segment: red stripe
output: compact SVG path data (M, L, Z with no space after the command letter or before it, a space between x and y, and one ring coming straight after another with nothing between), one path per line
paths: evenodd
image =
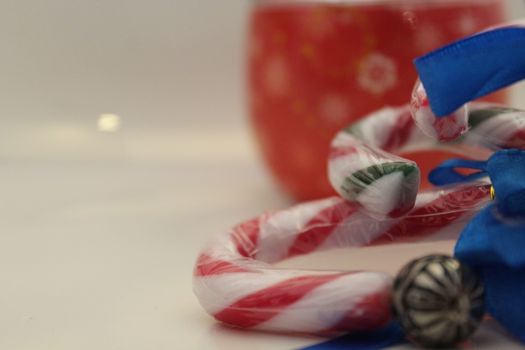
M220 312L214 315L216 319L229 324L245 328L254 327L272 318L281 313L285 309L302 298L316 288L324 284L332 281L346 274L342 274L314 276L303 276L292 278L256 292L239 300Z
M512 148L525 149L525 130L521 129L523 130L519 130L512 135L507 141L505 144L501 145L502 148Z
M331 333L345 331L364 331L377 329L383 327L390 321L392 316L391 309L391 301L390 288L385 289L385 290L372 294L366 296L350 310L345 315L338 323L323 333Z
M260 222L266 219L263 215L262 217L258 217L242 223L234 227L231 234L231 238L234 243L239 254L245 257L255 257L257 250L257 246L260 230Z
M407 110L398 116L396 122L393 127L390 131L387 139L385 143L383 144L382 149L386 151L390 151L395 150L406 144L410 136L415 124L411 115L410 111Z
M372 245L390 243L395 240L396 242L407 241L412 241L433 233L437 230L442 228L455 222L460 218L472 214L472 209L488 198L489 199L490 185L480 187L478 186L465 186L456 191L448 193L425 205L415 209L408 214L408 216L369 244Z
M201 254L198 259L195 265L194 274L196 276L203 276L216 275L228 273L243 272L254 272L253 270L249 270L242 267L234 264L228 261L213 258L206 254Z
M441 117L436 117L433 122L432 127L436 132L438 136L438 141L451 141L456 139L460 136L467 130L468 126L466 125L458 129L457 122L459 116L455 113L447 116Z
M346 219L357 211L358 205L355 203L345 201L341 201L335 205L325 209L316 214L304 227L302 231L297 236L294 242L289 249L288 254L289 257L296 255L306 254L314 250L324 242L331 234L337 225Z
M334 147L330 149L329 160L337 158L354 154L358 152L358 148L354 146L349 145L349 146Z

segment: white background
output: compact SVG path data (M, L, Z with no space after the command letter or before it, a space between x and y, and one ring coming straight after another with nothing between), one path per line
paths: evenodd
M244 29L250 2L238 0L216 1L58 0L0 1L0 198L0 349L246 349L287 349L311 343L317 339L241 332L220 327L202 312L191 292L191 270L197 251L206 239L227 229L230 225L265 210L288 205L288 201L277 192L257 159L246 124L243 102L243 57ZM403 246L392 249L379 266L363 258L367 254L342 252L294 263L342 267L381 268L391 263L392 269L416 251ZM123 125L117 133L102 133L97 130L97 119L101 113L118 113ZM429 251L450 249L449 242L419 247ZM524 12L521 0L510 1L513 16Z

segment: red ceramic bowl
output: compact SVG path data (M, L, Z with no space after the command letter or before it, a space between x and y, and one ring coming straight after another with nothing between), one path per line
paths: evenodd
M390 105L400 105L408 102L416 76L412 61L415 57L460 37L474 33L504 20L504 6L502 0L370 0L338 1L274 1L258 1L252 11L250 21L248 63L250 112L255 132L263 157L275 178L285 191L299 200L316 198L333 194L326 176L326 162L330 140L339 129L377 109ZM411 154L425 170L449 155ZM505 102L505 94L499 93L488 98L493 101Z

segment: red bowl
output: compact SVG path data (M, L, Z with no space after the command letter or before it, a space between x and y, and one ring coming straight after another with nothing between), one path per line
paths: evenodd
M373 111L388 105L401 105L408 102L417 75L411 61L416 57L455 39L474 33L504 20L504 6L501 0L371 0L367 1L314 2L261 1L253 8L250 21L248 62L249 106L254 129L264 159L277 181L285 191L298 200L311 199L333 194L326 175L326 162L330 140L337 131ZM419 154L416 158L427 161L422 166L426 170L446 154L430 157ZM489 97L490 101L505 102L505 93L498 93Z

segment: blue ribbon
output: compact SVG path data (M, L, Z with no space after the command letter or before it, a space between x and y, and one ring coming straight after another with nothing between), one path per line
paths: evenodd
M449 160L433 171L440 185L470 180L479 176L490 176L496 195L496 200L477 214L465 227L455 247L455 257L474 268L484 281L486 291L485 300L488 312L516 337L525 343L525 180L525 150L505 150L494 153L487 162L481 162L461 160ZM459 167L473 168L480 171L471 176L463 176L463 180L453 171Z
M431 171L428 176L429 181L434 185L439 186L476 180L487 176L486 167L488 162L484 161L480 161L461 159L451 159L444 162L438 167ZM459 168L475 169L480 171L465 175L457 172L458 167Z
M490 176L496 195L496 201L481 211L467 224L455 247L455 255L459 259L475 268L485 282L487 311L510 332L525 343L525 152L518 150L506 150L495 153L487 162L459 160L449 160L431 172L430 179L433 184L441 185L473 180L485 176ZM456 42L432 52L415 60L415 64L427 93L432 110L436 115L444 116L459 108L465 103L488 94L525 78L525 27L504 27L487 31ZM469 175L462 175L456 170L461 167L479 170Z
M455 254L458 259L471 266L479 273L485 284L485 298L488 312L516 337L525 343L525 152L518 150L497 151L487 162L460 160L448 160L431 172L429 178L433 184L442 185L474 180L484 176L490 176L496 195L496 200L480 212L467 224L455 247ZM453 112L465 103L488 94L525 78L525 28L517 27L507 27L490 30L456 42L428 54L415 60L415 64L427 93L432 110L436 115L444 116ZM457 172L458 167L479 170L468 175Z
M436 50L416 59L414 63L426 90L432 111L438 116L445 116L453 112L466 103L514 83L525 78L525 27L504 27L491 30L460 40Z

